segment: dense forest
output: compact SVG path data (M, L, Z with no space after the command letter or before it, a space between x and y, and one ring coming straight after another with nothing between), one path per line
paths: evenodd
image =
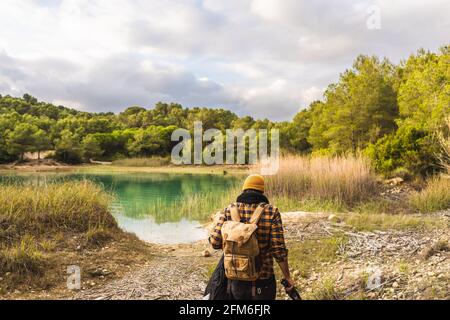
M174 144L169 137L176 128L192 129L194 120L203 121L203 129L254 128L278 128L280 132L280 143L284 152L320 155L330 155L363 152L371 158L376 169L387 174L400 171L406 171L415 174L425 174L438 170L439 145L435 141L437 131L445 130L444 121L450 114L450 46L444 46L437 53L422 50L396 65L387 60L372 56L358 56L352 67L341 74L338 82L329 85L320 101L315 101L298 113L292 121L274 122L267 119L257 120L249 116L238 117L235 113L223 109L201 108L183 108L180 104L159 102L151 109L135 106L129 107L119 114L84 112L39 101L27 93L21 98L0 95L0 162L6 163L21 159L26 152L38 152L51 149L58 160L69 163L79 163L90 159L111 160L128 157L165 156L169 155Z

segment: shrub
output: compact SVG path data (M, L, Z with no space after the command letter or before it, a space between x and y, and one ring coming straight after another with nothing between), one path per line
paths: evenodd
M155 156L151 157L133 158L121 159L113 161L113 165L119 166L134 167L156 167L165 166L169 164L170 164L170 158L166 157L160 157Z
M9 248L3 249L0 253L0 273L11 272L18 274L28 274L26 273L39 274L42 272L42 268L46 261L46 260L42 253L38 249L34 237L26 234L19 243Z
M374 144L370 144L365 150L365 152L373 162L375 169L379 172L389 176L395 169L402 168L414 174L426 175L434 172L438 170L438 160L436 155L438 150L438 146L432 133L426 130L404 124L394 133L387 135L380 139Z
M111 227L117 227L116 223L109 211L110 196L104 192L100 186L88 181L68 182L58 184L51 184L37 187L33 186L10 185L0 187L0 223L1 229L6 230L12 228L20 234L28 233L36 235L51 230L65 230L85 232L91 228L102 226Z
M437 131L437 138L439 142L441 150L439 154L439 158L441 165L445 171L449 174L450 174L450 116L445 119L445 124L442 129L442 130Z
M419 211L423 213L433 212L450 208L450 179L443 177L434 177L429 180L425 188L419 192L413 193L410 197L410 202L413 207Z
M450 251L450 246L448 241L444 240L439 240L431 246L426 249L422 254L424 259L428 259L434 255L439 252L446 252Z
M316 300L340 300L343 295L343 294L337 286L336 281L333 279L329 277L323 279L313 286L313 292L309 298Z

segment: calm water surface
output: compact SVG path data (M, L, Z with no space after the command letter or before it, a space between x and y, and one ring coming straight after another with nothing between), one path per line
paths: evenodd
M21 183L40 185L62 181L88 179L100 185L106 190L112 192L115 196L115 200L111 206L111 210L119 225L123 230L135 233L142 240L154 243L185 243L204 239L207 235L206 229L202 228L198 216L195 218L185 217L173 210L165 213L164 207L178 203L187 197L212 192L220 193L225 191L236 183L236 178L227 176L156 173L28 173L26 174L0 174L0 184Z

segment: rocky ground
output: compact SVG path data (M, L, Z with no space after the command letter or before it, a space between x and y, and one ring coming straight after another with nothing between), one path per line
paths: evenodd
M440 228L426 230L416 229L375 231L371 232L355 232L342 223L331 222L324 218L303 218L286 224L287 239L291 246L298 242L310 239L324 239L338 235L345 240L337 246L336 258L331 261L321 262L319 258L316 265L306 277L300 274L300 270L293 271L299 287L306 298L317 299L450 299L450 244L449 211L438 213L435 218L440 220ZM280 298L287 298L280 288Z
M194 245L161 246L155 249L160 253L149 261L132 272L130 272L120 279L115 280L103 286L99 286L88 289L84 288L73 296L74 299L93 299L97 300L114 299L149 299L153 300L164 299L201 299L206 285L208 265L213 262L216 258L202 256L202 244L198 243Z
M442 220L442 227L426 230L417 230L357 232L325 214L296 212L283 215L288 246L294 248L306 241L319 241L339 235L344 241L337 246L335 258L322 260L320 256L314 258L314 266L307 275L294 268L292 272L302 295L307 299L450 299L450 254L449 249L450 233L448 212L441 213L437 218ZM191 245L158 246L155 250L159 253L149 261L120 278L99 286L84 285L83 290L71 294L73 299L201 299L209 275L221 253L209 250L206 241ZM288 298L280 287L278 299Z

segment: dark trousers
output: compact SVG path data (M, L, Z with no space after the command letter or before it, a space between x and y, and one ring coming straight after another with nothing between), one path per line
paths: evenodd
M272 277L267 279L259 279L254 282L255 288L253 291L253 282L247 281L229 280L230 284L231 296L233 300L275 300L276 296L276 282L275 277L273 274Z

